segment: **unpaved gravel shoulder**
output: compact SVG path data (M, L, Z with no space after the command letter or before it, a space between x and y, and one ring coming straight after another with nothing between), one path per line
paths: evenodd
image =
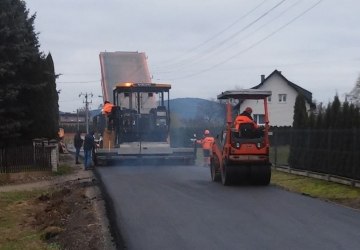
M0 185L0 192L25 191L38 189L42 191L42 195L33 200L26 202L26 207L25 211L27 220L24 223L24 225L33 227L43 233L45 241L49 243L55 243L63 249L104 249L108 250L116 249L110 233L108 219L106 214L105 203L97 181L92 171L87 171L83 170L83 165L75 165L74 156L71 154L62 154L60 157L60 164L66 164L70 166L72 170L70 174L59 176L53 175L50 173L30 173L13 175L9 178L7 183Z

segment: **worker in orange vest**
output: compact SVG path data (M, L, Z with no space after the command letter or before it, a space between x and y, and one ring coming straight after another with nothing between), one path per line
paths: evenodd
M108 124L107 128L111 130L112 126L113 118L112 113L112 109L114 106L113 104L108 101L105 101L103 106L102 113L103 114L107 117L108 117Z
M102 112L104 115L109 116L111 114L112 108L114 105L109 102L110 101L105 101L103 107Z
M237 130L238 130L241 123L252 123L254 126L254 128L258 128L258 126L251 116L252 112L252 108L248 107L246 107L246 108L242 113L237 116L234 122L234 125Z
M204 133L204 138L200 140L197 140L197 143L202 145L203 150L204 162L204 166L209 166L210 164L210 157L212 153L212 147L215 140L210 134L210 132L209 130L205 130Z

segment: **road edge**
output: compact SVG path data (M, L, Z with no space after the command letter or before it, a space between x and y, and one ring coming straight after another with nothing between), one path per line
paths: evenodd
M123 237L121 232L121 228L116 221L117 221L117 217L115 207L114 209L114 204L112 199L108 193L106 188L103 182L100 174L97 170L96 166L94 170L94 175L96 178L98 182L98 186L100 189L104 201L106 216L108 220L108 223L111 235L115 244L116 248L120 250L125 249L127 248Z

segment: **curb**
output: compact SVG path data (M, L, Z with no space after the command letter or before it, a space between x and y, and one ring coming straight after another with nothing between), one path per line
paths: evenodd
M323 180L336 183L350 186L358 188L360 188L360 181L358 180L353 179L334 175L315 172L310 171L306 170L294 169L287 166L273 166L273 169L283 172L284 172L297 175L309 177L311 178Z
M103 199L105 203L106 214L109 222L109 226L111 234L114 240L115 246L116 244L116 249L126 249L126 245L121 233L121 228L116 221L117 215L116 217L116 212L113 201L109 194L108 193L106 188L102 180L101 176L95 167L93 171L96 178L99 184L99 186L100 190L103 195Z

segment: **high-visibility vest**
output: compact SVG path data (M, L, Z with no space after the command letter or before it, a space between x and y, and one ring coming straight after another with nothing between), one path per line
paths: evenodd
M236 129L239 129L240 124L243 123L252 123L254 126L254 128L258 128L258 126L253 120L246 116L242 115L238 115L235 120L234 123Z
M213 144L215 140L214 138L210 136L207 136L201 140L196 141L203 146L201 147L204 149L210 150L211 149Z
M106 103L103 108L103 113L107 115L111 113L112 108L114 105L110 103Z

